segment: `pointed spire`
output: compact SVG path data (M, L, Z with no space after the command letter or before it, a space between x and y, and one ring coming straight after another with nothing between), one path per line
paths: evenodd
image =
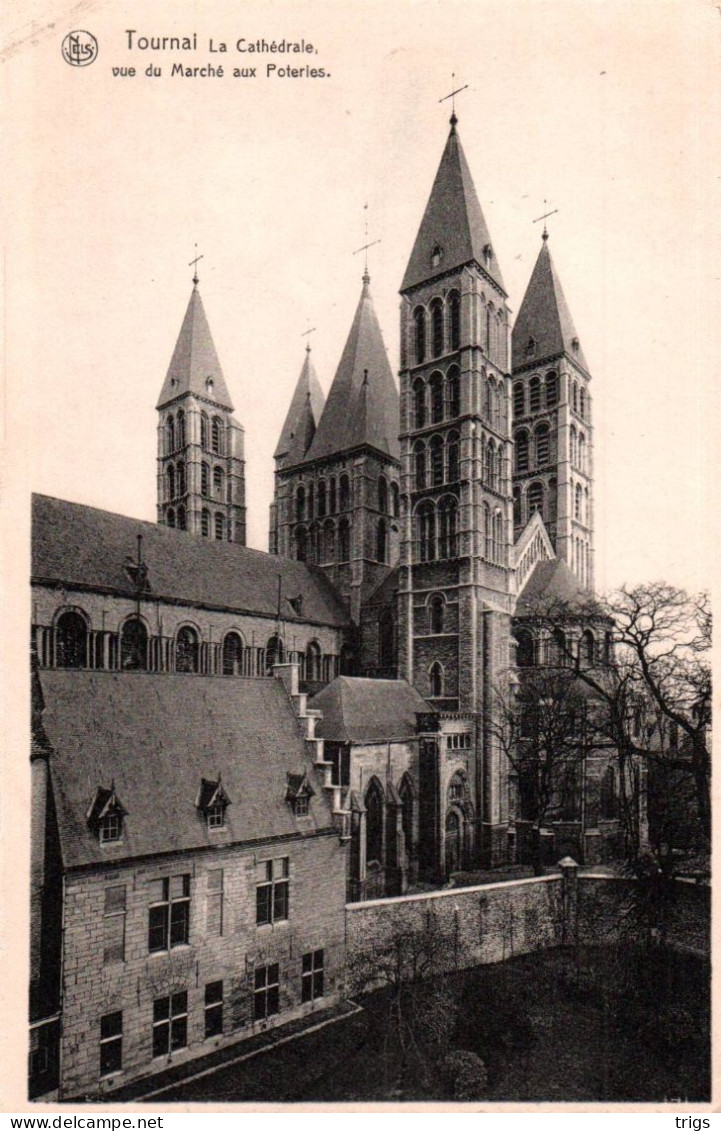
M314 438L306 458L310 460L329 457L362 445L368 445L398 459L399 399L370 292L370 278L366 269L363 276L363 287L352 325Z
M531 361L539 361L558 356L565 353L587 371L587 365L561 285L549 251L548 232L544 229L541 248L518 314L512 334L512 365L515 369Z
M402 284L401 292L439 274L462 266L472 261L477 262L505 293L503 281L497 258L493 253L490 237L456 127L458 119L453 111L450 121L451 128ZM437 248L439 256L433 255Z
M231 411L233 407L220 365L197 285L197 276L194 276L193 288L175 348L157 405L158 409L183 394L191 393L205 398Z
M325 403L325 399L311 359L311 346L307 343L304 361L273 458L287 457L288 464L294 464L302 461L313 439Z

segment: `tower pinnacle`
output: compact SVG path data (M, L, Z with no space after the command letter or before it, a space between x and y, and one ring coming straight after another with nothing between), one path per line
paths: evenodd
M204 258L204 255L197 255L197 250L198 246L196 242L195 245L196 257L191 261L190 261L189 265L194 267L193 279L192 280L194 287L197 287L199 280L197 269L197 265L200 259Z

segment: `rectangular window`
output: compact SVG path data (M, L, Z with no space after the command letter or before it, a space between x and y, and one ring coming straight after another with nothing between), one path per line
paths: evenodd
M217 869L207 872L207 914L206 931L208 935L222 935L223 931L223 869Z
M153 1057L166 1056L173 1051L187 1046L187 991L182 991L155 1000L153 1006Z
M151 905L149 909L148 948L150 952L163 951L189 942L190 903L190 876L187 874L154 881L150 885Z
M122 1011L116 1011L100 1017L100 1075L104 1076L122 1070L122 1036L123 1016Z
M303 1003L315 1000L322 997L324 992L324 949L319 949L302 956L301 990Z
M269 924L289 918L289 858L285 857L277 860L259 862L256 867L256 920L258 925Z
M205 985L205 1037L208 1038L223 1034L223 980L219 980Z
M255 970L254 985L254 1020L263 1020L279 1012L279 963L259 967Z
M126 901L126 885L121 885L105 888L105 899L103 924L104 934L104 964L110 964L124 961Z

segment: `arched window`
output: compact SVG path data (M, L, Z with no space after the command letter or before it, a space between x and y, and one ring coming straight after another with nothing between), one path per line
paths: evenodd
M429 629L431 634L442 634L444 631L444 622L445 602L442 595L437 594L431 597L428 603L429 617Z
M225 525L224 516L220 513L216 513L214 517L214 532L216 540L223 540L225 532Z
M177 463L176 472L176 480L177 496L183 496L186 490L185 479L185 465L182 460Z
M416 519L420 561L428 561L435 560L436 555L435 542L435 513L433 505L430 501L423 502L417 512Z
M320 680L322 676L322 659L320 646L317 642L312 641L307 644L305 655L305 677L307 681L316 682Z
M350 531L349 524L347 519L341 519L338 528L338 562L347 562L350 557Z
M199 641L197 632L191 626L184 626L177 632L175 648L175 668L176 672L197 673L199 669Z
M450 350L456 350L460 348L460 328L461 302L459 293L453 290L448 298L449 312Z
M533 482L530 486L528 492L528 507L529 519L534 512L538 512L543 518L544 488L541 482Z
M445 826L445 870L447 875L460 870L463 860L463 843L461 819L458 813L453 810L449 810L446 817Z
M548 489L548 519L549 523L555 522L557 518L557 481L554 476L549 480Z
M169 508L167 512L167 523L170 528L175 528L176 518L175 512L173 508Z
M201 533L203 537L209 537L210 533L210 513L207 508L203 508L201 512Z
M295 554L296 560L305 562L307 559L307 534L304 527L297 527L295 531Z
M580 644L580 655L581 663L586 667L593 667L596 662L596 642L593 632L589 630L585 630L582 634Z
M297 487L296 494L296 504L295 508L296 512L296 520L301 521L305 516L305 487L301 484Z
M526 473L529 468L529 440L528 433L522 430L517 433L515 439L516 473Z
M460 378L457 369L453 368L448 372L447 383L447 414L450 419L455 419L461 414L460 391Z
M319 523L314 522L310 525L308 533L308 556L307 560L312 564L317 564L320 560L320 545L321 535Z
M318 517L324 517L326 513L327 500L326 485L325 480L320 480L318 484L317 493L317 511Z
M56 625L56 666L60 668L80 669L87 666L87 642L88 632L86 620L80 613L73 611L66 611L59 616Z
M443 418L444 407L443 402L443 379L440 373L436 372L431 375L429 382L431 402L431 422L436 423L441 422Z
M586 442L584 433L579 433L578 440L578 464L579 470L585 473L586 471Z
M558 402L558 378L556 373L552 371L546 374L545 389L546 408L553 408Z
M491 358L494 344L492 340L492 336L494 323L493 318L493 304L489 303L486 309L486 352L488 357Z
M482 414L488 423L491 424L492 408L492 379L485 374L485 370L481 370L481 374L483 402Z
M309 519L314 518L314 508L315 504L314 495L314 487L313 483L309 483L307 489L307 514Z
M201 435L201 448L204 450L208 450L209 422L206 412L202 412L200 417Z
M334 476L329 481L329 514L334 515L337 509L337 502L336 481Z
M208 497L210 493L210 473L209 466L205 461L201 465L201 493L203 497Z
M284 649L282 640L275 634L269 638L266 645L265 654L265 671L268 676L273 675L273 669L276 664L282 664L284 661Z
M388 532L387 523L384 518L380 518L378 522L376 533L376 560L380 563L387 564L388 558Z
M392 614L389 609L384 609L378 620L379 644L379 666L383 669L389 669L395 667L395 626Z
M175 467L171 464L166 468L167 487L168 499L171 500L175 498Z
M521 490L520 486L516 485L513 491L513 520L515 526L519 526L522 522L522 507Z
M604 638L604 663L607 665L612 662L613 654L613 637L611 631L606 631Z
M441 500L438 510L438 556L442 559L453 558L457 556L457 517L458 505L456 499L451 497L447 497Z
M425 359L426 316L424 308L418 307L414 312L414 336L415 358L416 364L422 364Z
M572 384L572 408L574 412L578 412L578 386L576 380Z
M522 416L525 411L525 387L523 381L517 381L513 387L513 411L515 416Z
M495 471L495 456L496 452L494 440L490 439L486 445L484 455L484 480L487 486L492 489L496 486L494 479Z
M541 385L539 377L533 377L529 384L529 412L534 413L540 411L541 407Z
M485 539L485 557L487 561L492 561L493 545L493 541L492 518L490 508L488 502L483 502L483 527Z
M429 686L431 698L440 698L443 694L443 670L441 664L436 661L431 666L429 673Z
M222 454L222 423L218 417L213 417L211 429L211 447L214 454Z
M120 644L120 665L123 670L146 670L148 666L148 633L144 623L136 616L126 621L122 629Z
M238 676L243 674L243 642L239 633L233 631L226 634L223 641L222 654L222 669L223 675L230 676Z
M183 448L185 447L186 440L185 431L185 415L182 409L177 412L177 423L176 440L178 447Z
M341 511L348 510L350 501L349 494L349 480L347 475L343 474L340 478L339 483L339 507Z
M181 505L177 509L177 525L179 529L184 531L187 529L187 525L186 512L185 507Z
M561 629L557 628L552 631L552 662L560 666L569 666L571 658L570 651L565 634Z
M329 519L325 523L323 531L323 554L322 559L325 564L332 564L335 559L335 527L333 522Z
M444 480L443 461L443 437L436 435L431 438L430 446L431 482L434 486L442 484Z
M432 250L431 257L431 267L437 267L440 265L443 255L443 250L439 244L435 244Z
M503 453L502 444L499 442L495 452L493 479L496 491L500 491L502 488L502 463Z
M172 414L167 418L166 427L166 450L167 454L172 454L175 450L175 422Z
M530 667L534 666L534 644L533 639L530 633L524 630L519 630L516 635L516 665L519 667Z
M535 431L535 463L536 467L543 467L548 464L550 457L550 430L548 424L540 424Z
M452 432L448 434L447 443L447 478L448 482L453 483L457 482L460 476L460 439L457 432Z
M458 770L452 777L448 787L448 801L454 803L461 803L465 800L466 792L466 780L464 774Z
M498 564L503 564L505 556L504 551L504 526L503 517L499 508L494 512L493 521L493 539L494 547L493 560Z
M401 819L406 853L409 857L414 855L414 792L412 782L408 775L405 773L398 790L402 805Z
M437 298L432 301L431 308L432 356L439 357L443 352L444 341L443 312L443 304L441 299Z
M569 456L572 467L577 465L577 436L575 427L572 425L569 431Z
M618 815L618 810L616 788L616 781L613 767L609 766L605 772L601 780L600 791L600 815L601 819L610 820L616 819Z
M378 508L381 514L388 514L388 486L386 478L384 476L380 476L378 482Z
M576 484L574 491L574 518L581 523L583 520L583 496L582 489L580 484Z
M399 501L400 496L399 493L399 486L397 482L392 482L391 487L391 512L393 517L398 517L400 508Z
M213 471L213 485L216 496L222 499L223 489L223 472L220 467L215 467Z
M579 401L579 414L582 419L585 419L586 415L586 394L585 390L582 386L580 390Z
M425 445L422 441L418 441L414 447L415 483L416 489L421 489L425 488L427 483L426 454L426 449Z
M414 382L413 389L413 400L414 428L421 428L425 426L426 419L425 406L426 387L424 382L420 377Z
M368 863L374 862L380 865L383 863L383 853L384 797L382 789L375 776L371 781L366 794L365 800L366 814L366 859Z

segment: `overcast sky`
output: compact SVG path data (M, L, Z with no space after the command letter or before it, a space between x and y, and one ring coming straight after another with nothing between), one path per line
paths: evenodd
M447 136L451 83L469 86L456 100L460 134L514 311L518 311L540 244L543 205L559 211L549 222L551 249L592 374L595 420L597 584L602 590L625 581L661 578L693 588L708 584L711 558L710 485L717 444L713 409L718 370L718 228L719 14L711 4L543 2L253 3L120 3L77 6L10 52L3 70L15 111L13 215L5 256L9 467L4 472L14 498L26 499L30 489L152 520L155 516L156 402L190 295L194 242L202 253L200 289L224 373L246 435L249 544L266 550L274 448L302 362L305 330L313 326L313 358L324 390L330 385L360 293L365 202L369 203L371 288L394 372L398 367L398 289ZM79 22L97 37L101 50L94 65L73 69L61 59L61 36ZM143 35L198 35L196 53L130 52L127 28ZM289 56L237 54L238 37L311 41L318 54ZM169 77L173 62L224 65L224 79ZM267 64L325 67L329 79L264 77ZM231 78L232 67L253 65L258 78ZM208 38L228 42L228 54L209 55ZM139 68L136 78L112 76L113 65ZM163 66L163 78L145 78L147 65ZM29 27L16 18L11 29L22 39Z

